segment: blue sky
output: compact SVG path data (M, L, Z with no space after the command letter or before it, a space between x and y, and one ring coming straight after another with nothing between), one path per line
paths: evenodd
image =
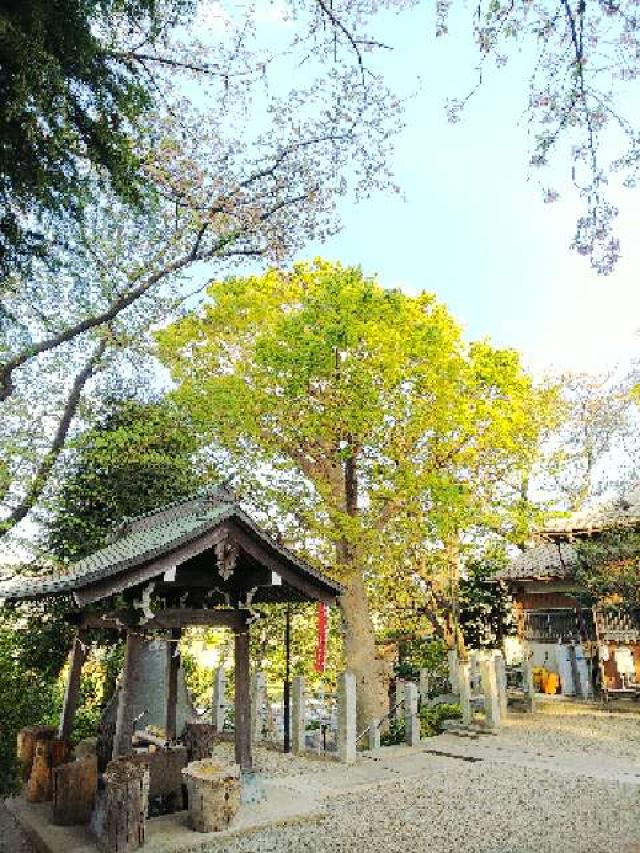
M525 112L529 63L527 55L516 56L507 67L485 74L485 83L469 103L460 124L449 124L443 107L447 97L463 96L474 83L477 59L470 32L470 8L452 20L452 34L439 40L433 36L433 19L423 5L400 16L384 16L384 39L397 47L380 64L390 84L406 94L421 77L420 93L407 104L406 128L398 138L393 167L405 199L379 196L358 205L347 201L340 206L345 230L325 244L310 246L304 257L314 254L361 265L367 273L377 273L382 283L412 292L430 289L445 301L472 338L490 336L496 344L520 348L527 364L539 373L549 366L594 371L628 361L638 352L640 247L636 235L640 212L640 192L620 189L612 192L620 211L618 226L623 256L614 275L603 278L569 248L580 206L574 190L568 183L570 164L567 151L557 155L550 170L530 170ZM554 204L544 204L540 186L559 188L562 197Z

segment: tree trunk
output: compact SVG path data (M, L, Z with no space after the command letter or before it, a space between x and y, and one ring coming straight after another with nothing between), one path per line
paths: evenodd
M374 634L365 587L361 575L355 571L345 585L345 592L340 601L344 634L344 645L347 668L355 674L357 694L357 724L358 734L366 728L372 719L381 719L388 711L388 685L390 674L388 663L376 657Z
M460 532L456 530L445 539L445 549L448 577L450 609L447 619L449 627L447 639L448 649L456 649L461 659L466 660L468 655L462 631L460 625L459 599L460 563Z
M389 666L376 656L375 637L366 590L357 561L356 549L346 538L337 544L337 558L346 570L345 592L340 601L344 634L344 647L347 668L354 673L356 680L356 722L358 734L368 726L372 719L381 719L388 711L388 685L391 674ZM358 515L358 488L357 451L354 447L351 454L345 459L343 472L342 493L343 510L353 519Z

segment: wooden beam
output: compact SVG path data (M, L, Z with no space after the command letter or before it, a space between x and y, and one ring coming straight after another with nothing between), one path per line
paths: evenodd
M166 648L166 666L165 675L166 683L165 700L166 704L165 713L165 732L167 741L175 741L177 734L177 694L180 659L178 643L182 632L179 628L173 628L171 632L171 636Z
M272 555L266 547L258 543L237 525L233 525L231 534L245 552L262 565L281 576L286 583L295 589L307 595L310 600L322 601L329 604L335 604L337 599L335 594L329 591L323 582L302 576L301 571L286 565L282 559L278 559Z
M165 628L180 628L195 625L235 628L243 627L251 617L250 611L243 609L202 610L193 608L171 608L158 612L154 618L140 625L143 630L147 626Z
M82 668L87 657L84 632L79 631L74 639L69 658L69 669L65 691L58 733L58 738L67 740L70 736L72 731L79 700L80 685Z
M251 733L250 716L251 712L250 693L250 668L249 627L235 630L235 760L242 770L250 770L252 766Z
M245 609L200 610L193 608L168 608L159 612L151 619L141 623L134 623L131 619L130 613L109 612L103 615L95 613L89 613L82 616L80 623L85 628L100 628L109 630L120 631L131 628L141 632L157 629L165 630L172 629L179 629L192 625L234 628L244 626L251 617L250 611Z
M226 582L217 573L213 574L211 567L206 568L203 566L195 568L191 567L178 570L174 580L162 580L157 584L156 589L167 590L199 589L204 590L218 590L222 597L226 593L233 593L238 585L245 588L250 588L254 586L266 586L271 585L271 570L261 566L245 566L239 561L233 574Z

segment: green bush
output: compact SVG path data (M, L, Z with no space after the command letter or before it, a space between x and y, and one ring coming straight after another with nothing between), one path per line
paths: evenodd
M460 719L462 716L459 704L447 704L445 703L431 707L423 706L420 711L421 737L429 737L440 734L443 730L443 721L450 719Z
M405 739L405 725L404 720L400 719L401 720L391 720L388 730L381 733L380 741L382 746L390 746L404 743Z
M3 626L0 630L0 795L17 794L21 785L20 769L16 757L16 740L18 732L24 727L37 724L46 724L55 722L58 700L55 681L37 670L26 668L23 664L16 641L15 631L9 630Z

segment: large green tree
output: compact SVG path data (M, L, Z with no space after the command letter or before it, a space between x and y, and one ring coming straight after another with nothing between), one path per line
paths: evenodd
M313 265L297 264L290 273L272 269L260 277L230 279L210 284L206 307L159 333L160 354L179 384L175 397L189 413L203 440L225 448L237 477L250 489L262 488L263 501L275 505L299 544L328 564L346 587L341 603L347 664L357 673L360 723L383 714L385 702L384 665L377 659L367 586L382 570L390 548L395 558L395 576L387 587L391 597L407 573L398 553L426 540L439 550L464 529L483 524L508 496L507 480L531 461L540 428L536 412L542 400L513 351L495 350L486 342L467 345L449 312L430 293L414 297L383 288L358 270L317 260Z

